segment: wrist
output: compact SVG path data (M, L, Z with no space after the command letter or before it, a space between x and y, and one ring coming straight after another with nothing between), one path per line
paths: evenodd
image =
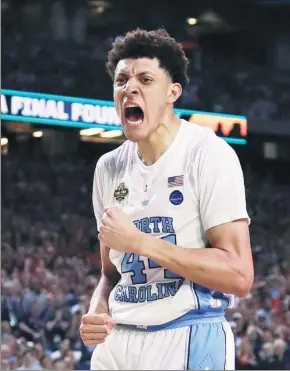
M142 256L147 256L148 250L150 246L150 242L152 243L152 241L147 241L149 240L147 239L151 239L152 236L148 235L147 234L143 232L137 231L137 233L131 241L131 248L132 252Z
M93 305L92 308L91 306L87 312L87 314L105 314L103 313L109 314L108 310L105 309L100 307L95 308Z
M89 308L87 313L90 314L101 314L105 313L109 314L109 312L108 301L107 301L104 299L99 302L100 303L96 303L93 301L91 301Z

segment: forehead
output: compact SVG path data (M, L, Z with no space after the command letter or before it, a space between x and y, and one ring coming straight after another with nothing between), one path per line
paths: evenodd
M123 59L118 62L115 72L115 74L122 73L133 75L140 73L147 72L155 74L162 74L160 73L166 74L165 70L160 67L158 59L142 58L138 58L136 59Z

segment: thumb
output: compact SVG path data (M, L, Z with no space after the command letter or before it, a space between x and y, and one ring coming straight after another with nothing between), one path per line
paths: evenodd
M110 334L112 329L113 329L114 325L114 323L111 317L110 316L106 316L108 317L105 320L105 328L108 334Z

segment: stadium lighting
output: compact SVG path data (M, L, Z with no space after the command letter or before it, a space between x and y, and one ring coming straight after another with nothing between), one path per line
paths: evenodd
M42 137L43 136L43 132L41 131L37 131L33 132L33 137L38 138Z
M8 143L8 139L6 137L2 137L4 138L1 138L1 146L7 145Z
M109 130L111 131L106 131L100 134L101 137L104 138L110 138L119 137L123 135L123 132L120 130Z
M98 6L95 10L96 13L100 14L104 12L104 7L102 6Z
M197 19L195 18L187 18L187 23L190 25L195 25L197 23Z
M103 132L105 130L101 128L87 128L89 129L84 129L80 130L80 135L83 136L91 136L99 134Z

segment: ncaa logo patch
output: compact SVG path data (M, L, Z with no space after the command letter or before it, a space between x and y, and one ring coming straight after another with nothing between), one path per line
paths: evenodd
M114 192L114 197L116 200L116 201L120 203L120 202L124 201L125 197L128 195L129 191L129 190L125 183L123 182L121 183L120 183L116 190Z
M180 205L183 201L184 199L183 195L180 191L176 190L174 191L170 194L169 199L172 204L176 206Z

